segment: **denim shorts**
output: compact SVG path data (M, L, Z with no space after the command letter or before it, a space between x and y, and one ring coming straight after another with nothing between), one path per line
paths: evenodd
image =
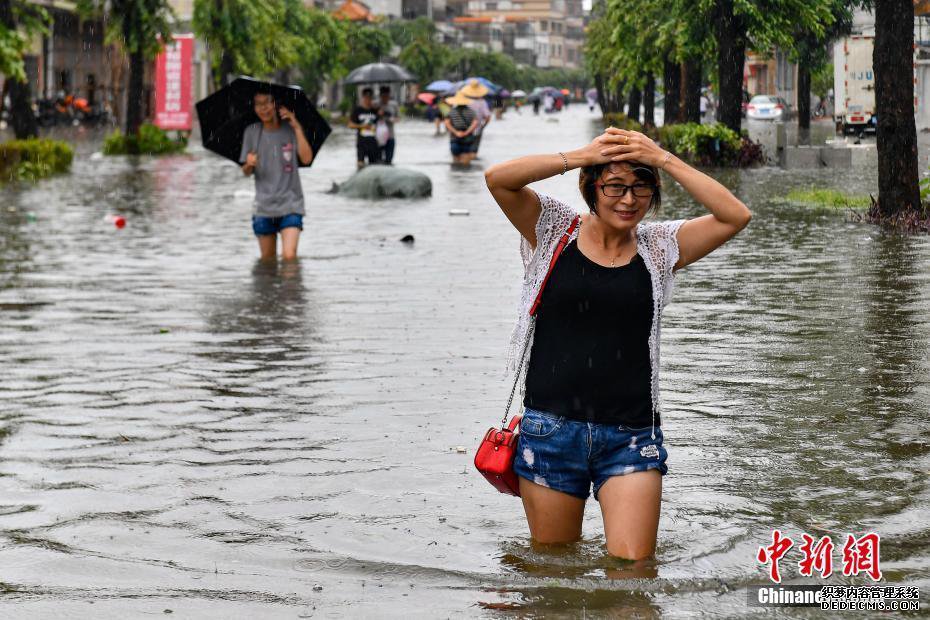
M450 140L450 149L453 156L457 156L463 154L473 152L475 151L475 140L470 137L465 139L454 138Z
M256 236L273 235L279 233L283 228L295 227L303 231L302 221L304 216L300 214L289 214L283 216L271 217L252 215L252 222L253 231Z
M588 497L593 482L595 500L600 488L610 477L654 469L664 476L667 472L667 452L663 446L663 435L660 428L655 428L656 439L651 439L652 427L635 428L578 421L526 408L521 423L513 469L517 475L540 485L584 499Z

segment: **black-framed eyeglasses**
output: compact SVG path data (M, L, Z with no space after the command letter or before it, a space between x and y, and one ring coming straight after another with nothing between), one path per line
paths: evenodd
M625 196L628 190L632 191L634 197L641 198L651 197L656 189L653 185L640 183L629 185L614 183L604 183L596 182L595 185L600 188L603 194L608 197L621 197Z

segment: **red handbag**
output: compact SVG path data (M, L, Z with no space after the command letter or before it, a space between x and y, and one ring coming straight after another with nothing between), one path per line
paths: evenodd
M520 496L518 477L514 471L513 466L518 436L517 428L523 416L517 415L512 417L509 425L501 428L491 427L480 444L475 457L475 465L479 472L501 493Z
M529 331L517 370L513 387L505 411L501 427L490 427L479 445L474 461L476 468L499 492L520 497L518 477L512 468L517 449L518 429L522 416L517 414L507 423L508 416L521 375L523 366L535 324L536 314L545 287L559 257L580 221L580 216L576 216L560 240L554 252L547 272L529 312L531 319Z

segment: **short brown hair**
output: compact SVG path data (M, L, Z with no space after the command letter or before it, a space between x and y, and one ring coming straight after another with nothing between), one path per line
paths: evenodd
M597 189L595 183L609 166L609 163L581 167L579 177L579 189L591 212L597 214ZM654 191L649 208L653 213L657 213L661 206L661 180L656 168L647 164L632 162L616 162L630 165L637 179L644 181L654 186Z

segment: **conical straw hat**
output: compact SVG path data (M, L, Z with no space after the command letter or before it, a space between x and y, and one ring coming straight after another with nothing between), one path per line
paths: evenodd
M458 93L470 98L480 98L486 96L489 92L488 88L483 85L476 79L471 79Z

